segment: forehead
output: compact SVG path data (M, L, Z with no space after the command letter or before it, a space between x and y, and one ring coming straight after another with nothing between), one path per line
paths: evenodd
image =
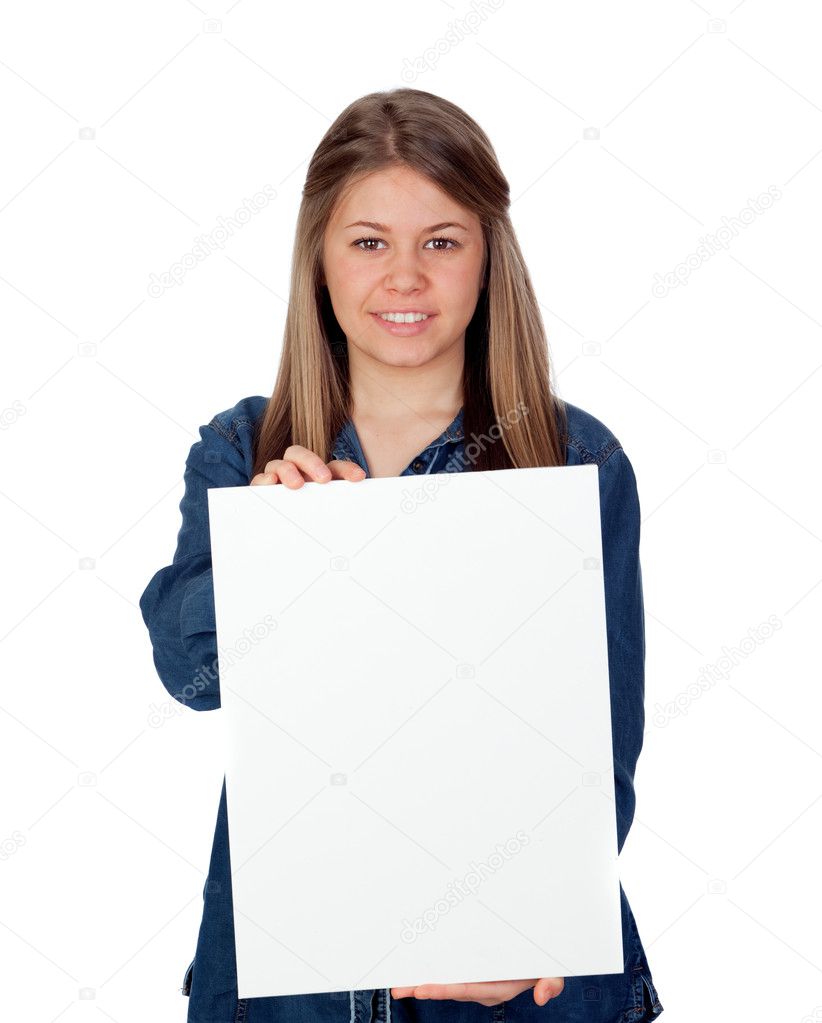
M460 222L470 228L479 227L479 218L452 198L430 179L412 169L393 167L370 173L352 184L342 196L331 218L331 225L340 228L354 221L363 220L379 222L394 231L416 231L436 222L451 220Z

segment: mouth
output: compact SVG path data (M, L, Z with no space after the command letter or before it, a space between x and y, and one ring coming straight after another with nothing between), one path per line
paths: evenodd
M375 314L392 322L415 322L435 314L431 311L422 309L417 309L395 310L380 310L374 311Z
M416 336L425 332L437 314L421 310L407 313L370 312L369 315L385 330L393 336L404 337Z

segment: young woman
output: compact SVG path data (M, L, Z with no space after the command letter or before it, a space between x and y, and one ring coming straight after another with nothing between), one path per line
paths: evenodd
M602 422L552 393L546 340L535 295L509 216L509 188L487 136L463 110L432 93L403 88L364 96L345 109L324 136L310 162L299 213L282 358L272 397L247 397L203 425L186 461L182 522L172 563L154 574L139 602L151 637L158 674L173 698L201 711L220 707L207 503L208 487L281 484L294 489L313 481L589 463L599 468L618 842L621 851L634 814L633 780L644 728L644 618L639 551L640 512L634 471L617 438ZM462 1023L542 1019L596 1023L639 1023L663 1012L632 913L621 890L624 972L618 974L238 999L224 784L222 791L196 952L184 978L189 1023L311 1023Z

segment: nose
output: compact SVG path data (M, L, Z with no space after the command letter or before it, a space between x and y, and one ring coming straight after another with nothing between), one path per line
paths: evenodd
M423 286L425 279L425 272L421 255L413 248L409 250L395 249L390 258L386 271L385 285L387 290L405 291L417 289Z

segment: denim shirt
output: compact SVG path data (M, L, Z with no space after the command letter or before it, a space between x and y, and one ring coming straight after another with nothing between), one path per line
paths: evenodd
M624 962L624 973L565 978L564 991L545 1007L536 1006L530 989L494 1007L460 1000L392 998L389 988L238 999L225 784L223 780L208 874L203 893L203 912L194 958L184 973L182 992L189 997L187 1023L311 1023L497 1023L549 1019L558 1023L637 1023L655 1018L663 1011L630 907L620 885ZM200 436L187 455L180 511L182 518L172 563L154 573L140 599L141 612L150 637L157 674L171 697L194 710L212 710L220 707L219 680L207 496L210 487L248 485L253 475L252 431L268 402L264 396L250 396L217 415L199 429ZM639 557L640 509L633 467L614 434L592 415L566 401L568 432L565 444L567 465L597 464L599 481L618 847L621 851L635 812L634 772L643 741L645 640L642 583ZM407 465L402 477L471 470L465 455L462 408L446 429ZM368 473L365 456L353 422L349 418L336 438L332 457L355 461Z

